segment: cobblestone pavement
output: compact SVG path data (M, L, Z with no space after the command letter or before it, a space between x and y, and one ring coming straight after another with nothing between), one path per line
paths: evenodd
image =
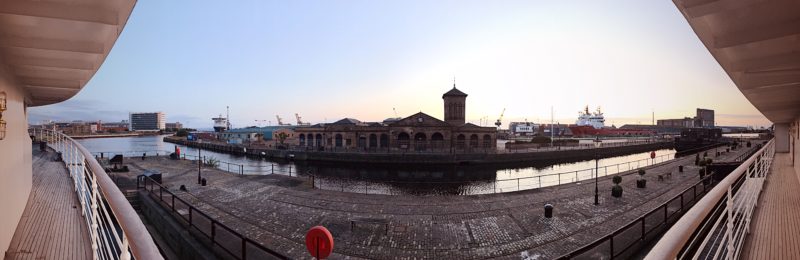
M594 206L594 182L584 182L510 193L466 196L410 196L368 195L313 189L310 180L279 175L259 176L241 176L214 169L204 168L202 172L210 185L203 187L197 185L197 163L192 161L175 161L164 158L133 159L127 162L133 170L127 176L136 176L146 169L161 171L166 186L210 216L268 247L296 258L310 259L304 245L306 230L317 225L323 225L331 231L336 241L333 259L465 259L508 258L550 259L565 254L608 234L664 203L699 181L698 167L694 165L694 156L688 156L646 168L647 189L635 188L635 181L638 177L633 171L622 173L624 193L622 198L613 198L610 191L613 184L610 177L599 177L600 205ZM709 152L714 161L731 161L747 149L739 149L716 157ZM351 220L364 217L383 219L389 224L358 223L351 228ZM544 218L543 204L554 204L554 218ZM659 182L657 175L672 172L672 177ZM177 191L179 185L186 185L188 192ZM678 165L684 165L684 173L678 173Z

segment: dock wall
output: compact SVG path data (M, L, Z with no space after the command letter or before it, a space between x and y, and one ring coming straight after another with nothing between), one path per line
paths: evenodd
M505 153L419 153L413 152L403 153L399 152L385 153L353 152L337 152L294 150L263 149L226 144L216 143L202 143L166 137L164 141L219 152L254 157L264 157L276 159L292 159L298 161L311 161L341 163L396 164L427 164L432 165L441 164L533 164L546 162L559 161L589 160L598 157L602 158L644 152L661 149L672 148L673 144L669 142L650 143L626 146L607 147L592 149L579 149L544 151Z

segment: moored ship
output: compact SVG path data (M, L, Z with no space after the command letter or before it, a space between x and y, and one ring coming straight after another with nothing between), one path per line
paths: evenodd
M583 111L579 111L579 115L575 125L569 127L574 137L606 136L648 136L653 134L654 132L650 130L632 129L620 129L612 127L606 127L603 113L599 108L593 113L589 111L587 106Z
M223 132L227 130L228 130L228 119L220 114L219 117L213 118L211 119L214 120L214 131L217 132Z

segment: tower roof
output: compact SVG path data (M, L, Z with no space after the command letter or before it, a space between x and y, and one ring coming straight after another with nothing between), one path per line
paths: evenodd
M454 87L452 89L442 95L443 98L449 96L461 96L465 97L468 95Z

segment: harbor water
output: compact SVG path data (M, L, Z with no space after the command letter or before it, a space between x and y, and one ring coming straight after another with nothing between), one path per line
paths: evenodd
M555 162L524 167L507 167L472 165L444 166L417 166L411 165L397 166L354 164L338 164L277 160L272 161L203 150L199 154L207 160L212 158L220 162L218 168L231 172L256 175L281 174L311 179L317 188L349 192L397 195L467 195L495 193L531 189L593 179L595 175L595 160L571 162ZM122 154L127 157L135 157L170 154L177 145L188 159L196 159L199 149L163 142L163 136L144 136L138 137L100 138L77 140L87 149L98 156L102 153L104 157ZM599 159L597 172L600 177L674 159L675 150L670 149L655 150L656 158L650 159L650 152L639 153Z

